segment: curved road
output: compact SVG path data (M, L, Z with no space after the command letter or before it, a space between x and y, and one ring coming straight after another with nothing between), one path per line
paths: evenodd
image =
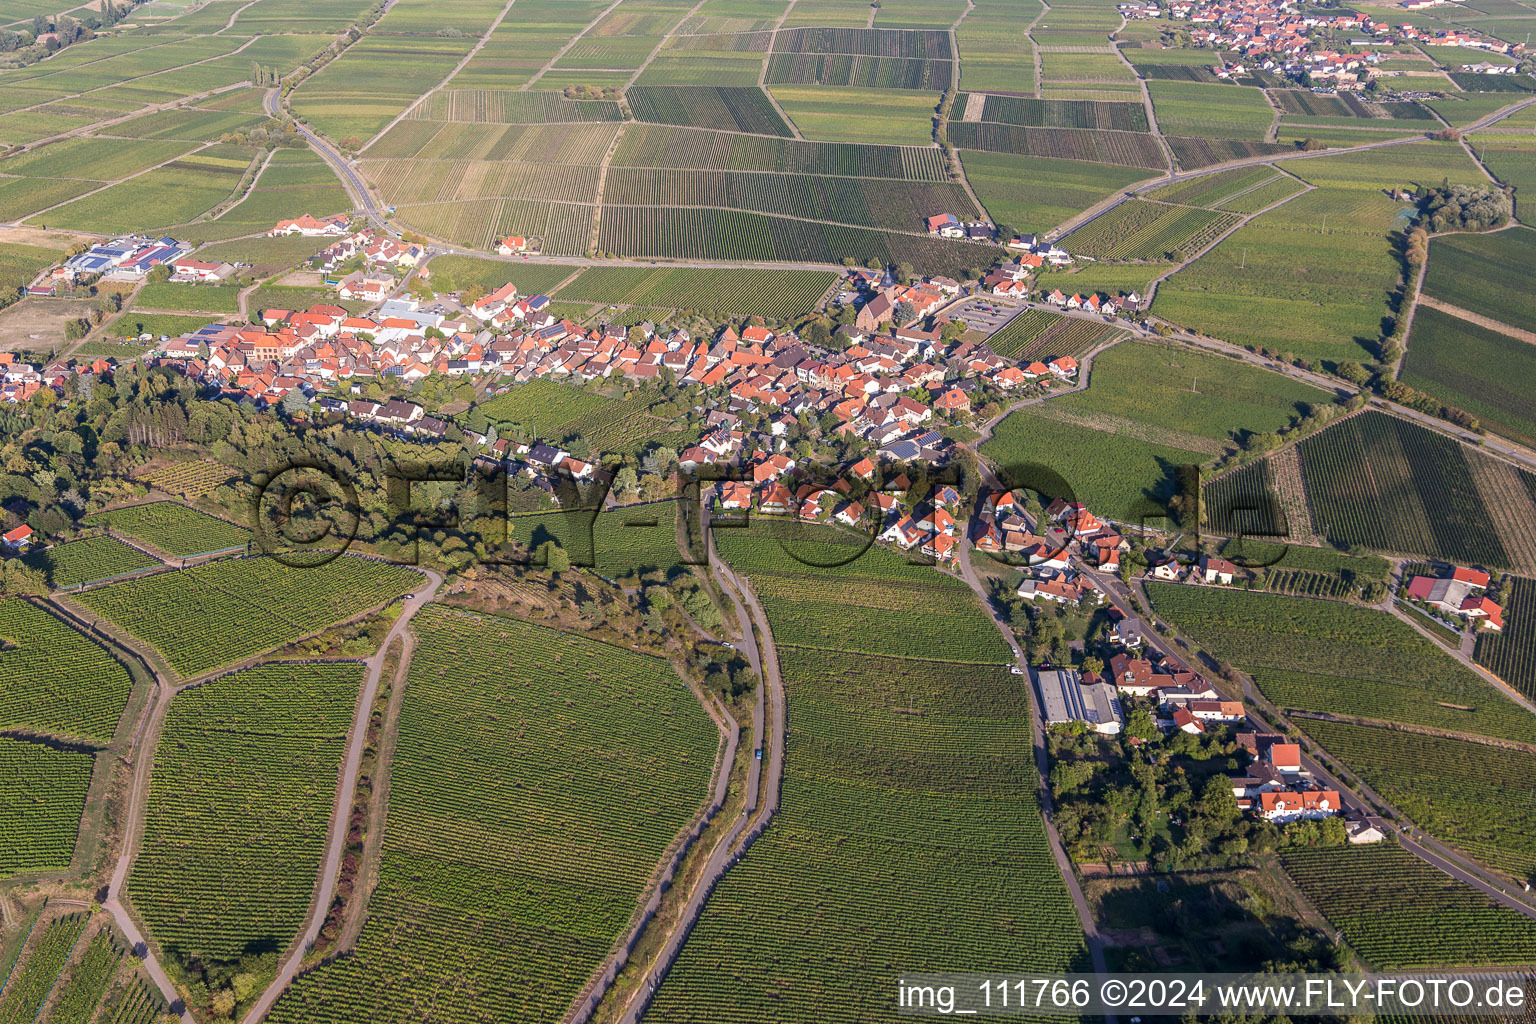
M306 954L318 936L330 907L344 849L354 791L367 738L367 730L388 652L394 641L404 635L411 619L442 585L443 577L431 569L417 568L427 577L427 583L405 598L402 612L381 643L377 653L367 662L368 672L358 701L345 759L331 813L331 829L308 924L300 941L273 981L243 1018L244 1024L260 1021L297 974ZM400 668L409 662L410 648L408 637L403 647Z
M700 511L711 568L718 574L743 626L743 651L759 674L758 702L754 712L754 741L767 763L768 777L759 801L759 785L763 761L755 757L750 763L746 807L726 835L716 844L698 881L658 955L639 977L620 1018L622 1024L637 1024L676 959L718 881L742 855L749 844L741 837L750 830L759 833L769 822L778 809L783 766L785 702L776 650L767 619L750 588L719 558L708 530L708 513L702 502ZM773 715L768 730L768 745L764 746L765 686ZM762 657L757 654L757 642L762 644Z

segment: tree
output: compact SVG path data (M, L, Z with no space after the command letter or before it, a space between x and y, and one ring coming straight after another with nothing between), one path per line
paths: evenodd
M570 569L570 561L569 554L556 542L551 540L543 542L538 548L538 561L542 562L547 571L554 573L566 571Z
M1146 742L1155 739L1161 735L1156 723L1150 711L1143 707L1136 707L1128 714L1124 730L1124 734L1129 738L1133 738Z
M910 282L917 276L914 268L912 264L904 261L897 264L894 272L897 279L903 282Z
M617 497L625 501L632 501L640 494L640 485L638 475L634 467L626 465L620 468L614 479L613 488Z

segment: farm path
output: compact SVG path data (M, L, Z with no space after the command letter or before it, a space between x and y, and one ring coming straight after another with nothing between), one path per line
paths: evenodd
M142 108L129 114L105 121L91 123L73 131L22 146L20 151L26 151L56 140L78 133L98 129L103 126L116 124L152 109L163 109L187 102L190 98L182 97L173 101L151 108ZM17 114L30 111L69 99L77 98L98 91L98 87L90 90L46 100L18 108L7 112ZM257 40L254 36L234 50L185 64L174 70L179 70L236 55ZM208 38L219 33L211 33L207 35L183 37L173 35L165 42L152 45L133 52L141 53L175 41L184 41L191 38ZM113 84L115 88L143 79L166 73L165 71L156 71L123 79ZM59 73L81 69L118 55L114 54L62 69ZM51 76L51 72L28 81L42 81Z
M1029 705L1043 823L1059 873L1068 890L1078 915L1094 970L1100 973L1107 972L1104 942L1054 823L1054 807L1048 782L1050 766L1044 726L1034 693L1025 693ZM965 536L961 541L956 561L961 579L969 586L1011 649L1025 689L1030 690L1028 661L1008 625L1003 622L978 577L971 561L971 541ZM982 479L997 488L997 480L986 463L980 463ZM1107 1024L1116 1024L1116 1015L1106 1014Z
M1264 137L1264 141L1273 143L1278 141L1278 130L1283 112L1266 90L1260 90L1273 112L1271 124Z
M1032 34L1035 28L1051 9L1050 4L1046 0L1042 0L1042 9L1025 29L1025 37L1029 40L1033 62L1034 84L1034 95L1037 99L1043 96L1043 65L1039 46Z
M663 905L668 893L680 893L689 880L677 878L685 858L713 823L729 799L742 730L735 718L714 694L687 678L688 685L718 729L721 738L712 778L710 801L690 829L690 839L678 845L667 860L658 867L642 920L634 926L619 948L608 957L564 1021L568 1024L586 1024L601 1009L647 928L667 929L668 940L680 930L685 940L688 923L698 916L692 899L709 875L722 850L728 850L745 827L746 815L739 816L725 832L715 839L700 875L688 890L688 899L680 907ZM642 970L640 981L626 996L617 996L620 1014L628 1011L641 991L652 992L651 973L663 961L669 966L677 950L667 944ZM691 558L685 521L686 513L677 517L676 542L684 560ZM746 646L755 666L756 650L748 621L744 632L727 633ZM711 643L720 643L685 612L685 618L700 637ZM660 916L674 914L678 915L670 921L659 920ZM632 597L636 590L625 587L624 592ZM729 623L721 625L723 633L729 630Z
M107 335L108 330L127 315L138 295L147 283L147 278L134 282L130 291L123 296L121 310L117 314L105 317L101 323L93 326L87 333L74 342L68 342L59 353L59 358L66 358L87 344Z
M619 6L622 0L615 0L612 4L605 8L575 35L554 53L552 57L538 71L519 87L518 91L527 91L562 59L576 44L582 40L593 27L600 23L614 10Z
M634 85L666 45L676 34L678 28L694 16L707 0L700 0L669 28L646 58L625 83L622 89L626 90Z
M80 200L97 194L122 183L160 169L185 157L203 151L217 143L205 143L186 153L183 153L145 169L104 184L100 187L70 198L37 211L25 219L29 220L43 216L54 210Z
M461 72L489 41L492 35L502 23L517 0L507 0L505 5L492 21L487 29L455 67L436 84L421 93L408 107L395 117L360 148L365 149L380 138L433 95L444 88L457 74Z
M1163 152L1166 165L1166 173L1173 175L1176 165L1175 157L1158 124L1155 110L1146 79L1139 74L1119 46L1113 44L1113 37L1125 28L1127 20L1122 13L1121 23L1111 35L1111 42L1114 53L1131 72L1137 82L1142 99L1150 130Z
M1446 648L1423 623L1419 615L1404 611L1394 600L1381 607L1425 637L1435 642L1437 647L1482 678L1494 685L1502 694L1532 714L1536 714L1536 704L1510 686L1499 677L1477 663L1474 658L1475 643L1469 642L1474 639L1471 630L1467 631L1460 646L1454 649Z
M1504 323L1452 304L1420 294L1417 304L1423 305L1484 328L1530 344L1536 344L1536 333ZM1421 268L1419 287L1422 287L1424 269ZM1429 264L1426 260L1424 268Z
M770 35L769 47L765 54L759 74L758 85L763 94L793 134L793 138L803 138L797 126L784 110L777 99L767 87L766 78L770 61L775 48L778 35L784 23L798 0L790 0L775 22ZM872 6L869 21L871 28L878 10Z
M626 125L622 123L615 133L599 165L598 180L594 191L593 214L587 247L588 253L597 251L604 211L604 198L608 173L613 158L625 133Z
M1258 217L1274 210L1317 188L1309 183L1302 191L1271 204L1258 211L1243 216L1208 244L1182 262L1177 263L1168 270L1154 278L1149 284L1144 299L1145 307L1150 308L1158 288L1167 278L1184 269L1208 253L1223 241Z
M749 762L745 805L741 814L714 848L687 901L655 959L640 976L620 1016L621 1024L638 1024L656 990L675 961L717 883L770 822L778 808L783 767L785 699L777 655L769 623L751 589L718 557L708 525L708 512L701 499L701 524L708 547L709 564L735 608L743 633L740 648L758 673L759 683L753 715L754 758ZM767 780L762 780L761 771L765 758L768 766ZM765 732L769 741L765 751Z
M367 737L367 729L389 649L397 639L404 638L399 667L407 667L411 652L411 644L406 631L412 618L429 601L442 585L443 577L432 569L418 568L427 581L406 598L400 615L380 644L377 653L367 661L368 670L359 698L330 816L331 827L307 926L301 938L275 978L243 1018L244 1024L260 1021L297 974L307 952L317 938L330 906L345 844L348 825L348 809L351 805Z
M135 955L139 957L154 984L183 1024L194 1024L194 1020L176 988L141 933L133 917L121 902L121 892L128 870L136 855L142 832L149 779L160 734L175 688L156 673L154 692L141 720L132 748L132 782L126 808L123 845L109 883L107 898L101 905L111 916Z
M1401 845L1429 865L1478 890L1520 914L1536 921L1536 903L1529 902L1511 885L1474 860L1426 835L1412 835L1411 819L1361 780L1349 785L1322 764L1318 755L1303 752L1302 764L1320 783L1341 793L1346 810L1353 806L1371 815L1377 807L1387 812L1397 824ZM1268 708L1278 716L1278 711L1263 698L1248 675L1239 671L1239 689L1235 697L1230 693L1230 685L1201 660L1184 658L1166 638L1175 638L1185 650L1199 651L1199 645L1153 615L1136 616L1130 602L1138 599L1140 607L1152 609L1143 581L1138 579L1129 584L1081 563L1079 569L1102 589L1119 611L1144 623L1145 642L1177 668L1195 671L1205 677L1224 699L1241 699L1246 703L1248 720L1258 731L1283 732L1282 724L1268 719L1259 708ZM1315 749L1335 763L1339 759L1314 742Z
M1411 336L1413 325L1419 306L1426 301L1422 294L1422 289L1430 261L1426 258L1420 262L1414 281L1411 300L1405 313L1405 320L1401 334L1402 338L1402 351L1392 365L1392 379L1399 379L1406 359L1407 347L1411 342ZM1432 305L1435 300L1429 300Z
M255 171L251 176L249 184L235 200L225 205L218 206L202 215L211 221L222 217L246 201L256 189L261 176L268 168L279 151L275 148L268 151Z
M1426 132L1351 147L1247 157L1210 165L1199 169L1149 178L1107 198L1079 213L1046 233L1045 238L1058 238L1107 212L1142 191L1215 173L1219 171L1267 163L1337 156L1424 141L1431 137ZM1536 103L1536 95L1488 115L1462 130L1464 134L1484 129Z

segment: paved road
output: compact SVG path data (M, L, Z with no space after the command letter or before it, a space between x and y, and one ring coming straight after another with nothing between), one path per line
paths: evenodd
M1456 868L1448 873L1523 915L1536 920L1536 907L1517 897L1513 890L1475 861L1430 837L1422 836L1418 841L1405 843L1405 848L1438 869ZM1259 731L1282 732L1255 707L1260 699L1246 674L1241 676L1240 692L1233 696L1218 678L1214 678L1206 667L1187 659L1153 627L1151 615L1142 615L1147 644L1164 655L1176 666L1197 672L1210 681L1224 699L1242 699L1247 706L1247 719ZM1346 810L1353 808L1366 813L1374 813L1373 804L1387 810L1400 821L1409 821L1408 817L1364 783L1348 785L1311 756L1303 753L1302 764L1319 782L1340 792ZM1128 605L1135 589L1142 607L1151 609L1143 584L1137 580L1128 588L1118 577L1099 573L1084 564L1077 566L1098 584L1122 612L1134 614Z
M1046 833L1061 876L1067 887L1079 917L1094 969L1098 973L1107 972L1103 940L1096 929L1096 923L1053 821L1054 809L1049 786L1049 759L1046 735L1037 703L1032 694L1026 693L1025 698L1029 708L1039 784L1039 796ZM1024 674L1018 678L1026 691L1030 688L1029 665L1011 630L996 611L970 560L971 545L969 539L962 539L956 561L960 575L989 614L1013 653L1016 665ZM1116 1024L1115 1015L1106 1015L1107 1024Z
M331 829L308 925L297 947L283 965L277 976L243 1018L244 1024L253 1024L261 1020L296 975L306 954L317 938L329 910L344 849L354 791L367 738L367 730L388 652L394 641L404 635L410 621L421 607L429 601L443 583L443 577L433 570L420 569L428 581L406 598L401 614L384 639L375 655L367 662L368 670L358 702L342 772L331 811ZM402 651L402 664L409 661L410 641L407 636Z
M749 764L747 806L712 851L705 868L656 959L640 976L620 1019L622 1024L637 1024L679 954L716 884L747 850L749 838L764 829L778 810L783 767L785 732L785 701L777 654L768 620L749 587L719 558L708 530L708 513L701 500L701 517L711 566L733 604L743 628L742 649L759 675L758 699L754 714L754 745L763 752ZM768 768L768 777L759 800L759 783L764 762ZM771 708L772 718L767 728L768 743L764 745L764 716ZM759 641L762 646L761 658L756 651Z

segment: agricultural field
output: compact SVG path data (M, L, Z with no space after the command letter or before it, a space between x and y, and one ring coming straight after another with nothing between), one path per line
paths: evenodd
M1036 86L1032 43L1018 31L1020 24L1026 24L1044 9L1039 0L977 0L955 31L960 59L960 88L974 91L996 89L1001 91L1032 92Z
M123 575L160 565L159 561L112 537L94 537L29 551L23 560L26 564L45 573L50 587L64 589Z
M1243 213L1251 213L1301 192L1306 186L1271 164L1257 167L1242 167L1218 172L1185 181L1156 188L1145 194L1147 199L1168 203Z
M892 182L870 178L830 177L763 172L689 171L653 168L610 168L605 181L604 200L613 206L710 207L726 210L753 210L771 214L912 232L921 228L932 210L952 211L969 219L974 208L964 187L957 184L908 182L898 191L891 188Z
M184 960L235 962L248 953L286 947L304 921L323 851L338 770L364 670L359 663L265 665L226 675L175 695L155 758L140 852L127 885L134 904L162 948Z
M1427 108L1416 102L1397 102L1377 103L1368 101L1352 93L1320 94L1304 89L1267 89L1268 98L1281 110L1283 115L1298 115L1302 117L1328 119L1333 118L1382 119L1425 123L1431 125L1436 123Z
M552 541L565 550L573 566L589 567L605 577L621 577L659 569L666 570L681 564L676 528L677 502L663 501L599 511L595 508L577 509L513 516L508 531L508 539L533 553L544 542Z
M1164 138L1172 152L1180 170L1191 171L1229 161L1296 153L1297 145L1292 141L1268 142L1231 138L1215 138L1169 135Z
M229 285L189 284L171 283L167 281L147 283L135 298L134 304L137 309L168 311L205 312L216 314L233 314L238 312L237 299L239 288Z
M1403 723L1530 743L1536 740L1536 718L1387 611L1312 598L1253 592L1219 591L1185 584L1148 584L1148 592L1156 611L1218 659L1229 662L1251 675L1264 695L1280 708ZM1341 750L1334 753L1358 770L1362 768Z
M60 980L58 997L48 1018L49 1024L89 1024L107 988L123 959L123 954L117 947L110 927L102 926L69 967L67 976Z
M1478 634L1475 657L1478 664L1488 669L1526 697L1536 699L1536 583L1527 577L1507 576L1502 593L1502 601L1506 609L1505 628L1501 634L1483 630Z
M154 231L168 225L188 222L209 211L232 195L255 156L254 150L231 145L215 145L183 156L161 166L89 194L57 208L34 215L32 220L58 228L107 234Z
M627 90L625 95L635 119L640 122L664 124L756 134L790 136L791 132L764 93L756 87L704 86L638 86Z
M421 579L413 570L343 555L320 567L289 567L267 557L217 561L188 569L118 582L79 594L77 602L155 647L176 672L189 677L281 646L413 590ZM284 595L279 604L270 600L273 594Z
M1536 291L1532 287L1528 270L1536 261L1536 228L1515 227L1505 230L1482 234L1453 234L1431 240L1429 264L1424 283L1425 295L1520 329L1536 332Z
M1531 830L1536 821L1536 780L1529 771L1531 752L1465 741L1336 722L1304 720L1297 724L1423 830L1511 877L1527 881L1536 870L1536 848L1531 841Z
M516 16L509 16L492 32L486 45L452 80L451 85L456 89L513 90L532 82L555 54L602 13L608 5L594 0L536 0L525 7L526 0L520 0ZM552 88L546 76L539 88Z
M138 338L144 335L162 338L174 338L197 330L209 324L227 319L223 316L199 316L175 314L147 313L130 308L102 329L105 338ZM135 356L143 351L144 345L128 350L128 356ZM109 349L101 354L115 353L116 349ZM76 355L82 354L82 350L75 350Z
M1079 263L1069 272L1061 273L1053 272L1037 277L1038 286L1048 290L1057 289L1069 296L1076 293L1085 295L1094 291L1115 296L1128 295L1132 292L1144 297L1151 281L1165 275L1173 269L1173 265L1165 262L1129 263Z
M882 548L834 569L816 570L790 557L770 538L720 537L721 552L756 589L773 626L790 708L781 806L772 826L718 885L678 959L655 996L649 1014L674 1023L762 1020L848 1024L879 1018L883 998L857 979L871 963L921 962L957 971L980 955L1045 970L1077 970L1084 959L1081 932L1049 854L1032 794L1037 781L1030 755L1027 694L1001 666L1009 654L967 589ZM818 632L800 609L808 592L818 604L836 595L842 607L818 610L848 622L888 621L911 587L925 600L921 614L900 613L905 630L860 629ZM832 562L859 543L850 536L818 527L790 547L813 560ZM971 646L964 652L933 646L921 621L928 615L944 621Z
M65 869L69 867L93 769L92 754L59 749L26 740L0 737L0 805L12 810L0 817L0 879L24 872Z
M598 236L598 249L639 258L697 260L783 261L817 263L832 267L847 257L863 263L873 260L886 265L909 261L920 273L956 276L973 267L987 265L998 253L994 246L957 242L921 234L887 233L877 229L818 223L771 215L729 210L613 206L604 208Z
M126 668L102 647L39 606L17 598L0 601L0 636L7 646L0 653L0 728L46 733L105 745L111 741L132 688L132 679Z
M16 301L21 291L46 267L58 261L60 253L30 245L0 245L0 309ZM0 196L3 196L4 185L0 182Z
M1239 221L1236 215L1172 205L1133 198L1064 237L1063 243L1071 251L1098 259L1119 260L1147 260L1166 259L1181 263L1211 244Z
M883 29L799 28L776 33L767 66L766 83L906 89L940 91L949 88L953 64L948 35L942 31L892 31Z
M479 408L492 423L522 428L536 436L556 444L580 438L594 455L631 453L652 437L677 429L677 423L650 414L647 407L660 398L659 394L641 391L621 399L610 398L592 391L543 379L533 379L513 387L508 391L480 404Z
M92 514L86 518L86 525L104 526L170 555L182 557L246 547L251 537L250 530L175 502L161 501L128 506Z
M108 1010L110 1017L103 1016L100 1024L156 1024L166 1010L162 997L153 987L142 979L136 978L133 983Z
M1358 201L1347 211L1338 210L1335 191L1318 188L1251 220L1199 259L1166 280L1159 288L1152 309L1159 316L1230 342L1328 360L1363 360L1373 353L1389 297L1399 281L1400 265L1387 234L1401 207L1382 195L1347 196ZM1325 233L1323 217L1330 218Z
M1055 496L1087 503L1099 516L1132 523L1167 514L1167 501L1175 493L1177 466L1201 464L1214 456L1203 442L1201 451L1182 448L1118 432L1107 431L1044 414L1057 400L1013 413L1000 424L981 452L1002 466L1044 464L1062 475L1072 494Z
M367 923L351 955L301 975L268 1015L275 1024L350 1024L363 1018L386 1024L420 1020L419 999L431 999L435 1016L452 1021L478 1020L487 1006L516 1006L516 1016L553 1020L561 1016L637 910L642 889L668 846L706 800L718 735L701 707L665 661L520 621L432 606L425 608L412 623L418 637L401 712L378 886L371 896Z
M1416 310L1400 380L1407 384L1477 417L1483 427L1527 445L1536 444L1536 349L1527 341L1519 340L1422 305Z
M1149 133L1127 132L1107 132L1084 129L1024 127L997 123L951 121L948 126L948 140L960 149L1100 163L1162 171L1166 168L1166 157L1155 137Z
M820 271L746 271L670 268L661 269L593 267L580 272L577 277L558 291L560 299L629 306L707 310L721 317L760 316L777 320L793 319L811 313L838 278L833 273Z
M1390 552L1431 557L1457 564L1485 565L1530 572L1536 565L1536 556L1528 526L1536 512L1536 477L1426 428L1379 412L1371 411L1342 420L1298 444L1312 523L1319 534L1337 542Z
M265 232L279 220L309 213L318 217L349 211L353 205L344 188L326 163L308 150L280 150L274 151L248 192L210 221L196 222L176 229L177 236L195 240L209 241ZM235 290L229 289L229 305L225 306L199 306L194 308L235 312L233 301ZM240 242L238 250L240 262L257 263L249 254L249 242ZM141 294L139 304L155 308L184 308L154 306ZM194 293L200 301L208 301L202 289ZM289 239L262 239L263 242L293 242ZM211 258L210 254L199 252L199 258ZM304 243L313 244L313 240L299 237Z
M1042 233L1110 195L1148 177L1149 171L1112 165L968 150L960 154L967 179L994 222L1031 233ZM1018 188L1019 181L1029 181L1029 189Z
M535 124L584 123L621 120L621 111L617 101L567 98L560 92L514 92L492 89L450 89L435 93L411 109L404 119L417 120L503 124Z
M1529 963L1536 943L1536 924L1388 842L1365 846L1337 848L1291 848L1281 852L1281 861L1291 879L1368 964L1384 970Z
M955 109L966 115L970 113L973 95L980 95L982 102L979 117L957 116L955 120L993 122L1022 126L1146 132L1149 128L1144 107L1141 103L1051 99L1038 99L1006 95L976 94L961 92L955 97Z
M225 483L234 479L236 475L229 467L215 461L201 459L158 466L144 472L141 476L161 491L179 494L190 499L199 498Z
M486 259L453 254L434 257L431 266L434 277L434 286L440 290L457 290L475 286L491 291L509 282L515 283L520 294L527 295L550 294L562 281L572 276L573 270L570 266L557 264L513 263L503 260ZM443 288L445 281L453 287Z
M1325 393L1225 358L1150 343L1126 342L1102 352L1093 360L1090 389L1018 411L1002 422L982 452L1004 463L1039 462L1062 474L1077 497L1100 515L1123 521L1139 521L1139 513L1172 497L1177 466L1209 462L1252 432L1272 431L1300 418L1302 405L1327 401ZM1171 402L1169 396L1193 387L1200 396L1199 402Z
M1153 81L1148 83L1159 128L1164 134L1218 139L1263 140L1274 118L1274 110L1265 99L1262 91L1241 86L1165 81Z
M776 85L771 90L773 97L805 138L843 143L927 145L932 141L932 119L940 98L937 92L822 86Z
M420 97L447 76L473 46L473 37L447 38L436 34L436 29L421 35L386 35L386 24L393 15L411 16L426 15L441 8L429 0L401 0L374 30L308 80L292 94L291 105L296 114L346 149L357 150ZM496 12L479 3L463 6L485 12L481 33Z
M987 342L994 352L1009 359L1046 361L1063 356L1078 358L1121 332L1115 326L1080 318L1066 317L1040 309L1028 309L1012 319L1000 330L989 337Z
M62 971L79 941L89 921L89 913L76 913L68 916L56 918L28 938L25 955L13 976L5 981L3 997L0 1001L0 1020L8 1024L26 1024L37 1020L55 987Z

